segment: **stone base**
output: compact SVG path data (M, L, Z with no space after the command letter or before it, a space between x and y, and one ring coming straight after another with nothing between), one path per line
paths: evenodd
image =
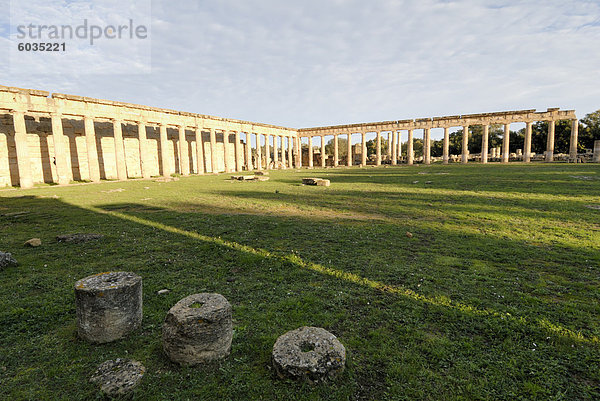
M333 378L344 370L346 357L345 348L334 335L322 328L304 326L284 334L277 339L274 345L272 355L273 363L277 373L282 378L289 378L303 380L313 383Z

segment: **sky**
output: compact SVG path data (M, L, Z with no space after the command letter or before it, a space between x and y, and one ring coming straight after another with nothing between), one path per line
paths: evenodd
M328 125L524 109L575 109L580 118L600 107L600 0L412 0L285 0L134 0L126 2L114 0L0 0L0 9L11 11L0 15L0 63L0 84L94 97L299 128ZM78 24L85 18L101 26L124 23L130 19L149 28L146 39L98 40L93 46L82 40L67 40L68 51L56 55L17 51L16 25L23 24ZM433 132L434 140L442 133Z

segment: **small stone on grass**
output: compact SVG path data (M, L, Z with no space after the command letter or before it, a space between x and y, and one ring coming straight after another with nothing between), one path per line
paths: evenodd
M102 363L91 378L90 381L100 386L100 388L108 397L116 397L124 395L128 393L138 386L144 374L145 370L144 366L140 362L118 358L115 360L108 360Z

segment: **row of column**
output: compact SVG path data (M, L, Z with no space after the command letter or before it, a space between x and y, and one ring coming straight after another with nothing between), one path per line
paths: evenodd
M555 120L548 121L548 128L545 157L545 162L552 162L554 158ZM523 152L523 162L531 162L532 128L532 122L526 122L525 134ZM574 161L577 157L578 119L573 119L572 124L569 152L569 159ZM510 135L510 124L504 124L504 130L502 146L501 159L502 163L509 163ZM483 125L482 146L481 160L483 164L488 162L489 134L489 125ZM469 125L463 127L462 146L461 162L465 165L468 161L468 135ZM448 163L448 128L445 128L444 137L444 163Z
M401 135L399 131L388 132L388 142L387 155L391 160L391 165L396 165L401 155ZM545 154L545 161L552 162L554 158L555 121L549 121L549 125L547 137L547 146ZM531 162L532 122L526 122L525 139L523 153L523 162ZM425 128L423 134L423 164L431 164L431 128ZM569 154L569 159L574 160L577 155L578 120L574 119L572 123ZM508 163L509 159L510 124L504 124L504 131L502 147L502 163ZM482 146L481 158L483 163L488 163L489 125L483 125ZM468 146L468 137L469 125L463 126L461 162L466 165L469 157ZM407 164L412 165L414 161L414 140L413 130L409 128L407 146ZM450 127L444 127L443 150L442 160L445 165L449 163L449 133ZM382 161L381 146L381 131L376 131L377 136L376 159L376 165L381 165ZM347 138L348 153L347 165L351 167L353 163L351 139L352 134L346 134ZM366 132L361 134L362 153L361 165L366 165ZM339 163L338 148L338 134L334 134L334 158L333 165L337 167ZM308 160L309 167L313 167L313 155L312 136L308 136L309 147ZM321 134L321 167L325 167L325 136Z
M279 156L284 167L300 166L299 150L300 146L299 138L285 135L265 135L265 165L262 161L261 138L263 134L255 134L257 157L256 167L253 165L250 138L253 133L246 133L245 158L241 148L240 132L224 130L224 146L223 158L226 172L242 171L245 164L246 170L270 169L270 137L273 136L273 160L277 165ZM21 188L29 188L33 186L33 180L28 145L24 111L12 110L15 134L14 134L19 174L19 181ZM68 167L68 152L60 113L52 113L51 121L57 179L57 184L68 184L73 176ZM94 182L100 181L100 169L96 144L96 136L93 116L83 116L90 180ZM196 174L205 174L204 148L202 138L202 132L208 130L210 135L210 153L211 170L216 173L217 157L216 129L212 128L202 128L196 125L195 130L197 168ZM113 119L113 129L117 178L122 181L128 178L124 143L122 129L123 119ZM151 160L146 132L146 121L138 121L138 131L141 172L144 178L150 178ZM178 147L179 169L182 175L190 175L190 157L187 146L185 125L176 125L179 133ZM169 175L168 161L170 157L168 149L167 124L159 123L159 137L161 157L161 168L163 177ZM229 138L231 133L235 134L234 162L231 166L228 157L230 143ZM288 138L286 150L285 138Z

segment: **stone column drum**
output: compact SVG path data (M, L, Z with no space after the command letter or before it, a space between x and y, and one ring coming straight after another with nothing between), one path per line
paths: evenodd
M106 272L87 277L76 282L75 287L76 312L77 316L78 333L80 337L93 343L106 343L122 338L141 325L142 317L142 280L140 276L130 272Z
M191 295L181 300L170 309L165 319L162 332L163 350L170 360L181 365L190 366L223 358L229 355L231 347L233 333L232 322L232 308L228 301L221 294L201 293Z

